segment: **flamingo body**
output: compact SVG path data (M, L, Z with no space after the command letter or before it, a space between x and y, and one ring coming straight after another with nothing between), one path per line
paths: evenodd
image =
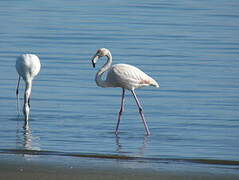
M141 87L148 86L152 86L159 87L159 85L155 80L138 68L134 66L126 64L116 64L111 66L112 62L112 56L109 50L105 48L100 48L96 53L92 59L93 68L100 57L106 56L108 59L104 66L96 73L95 80L97 85L101 87L118 87L122 88L122 92L121 105L118 117L118 120L115 133L118 134L119 126L122 114L124 110L124 103L125 89L130 90L132 93L139 109L139 112L144 124L147 135L151 135L144 116L143 109L136 95L134 90ZM108 72L105 80L102 79L102 77L105 72Z
M23 54L18 57L16 61L16 69L19 75L20 76L26 81L33 80L35 76L39 73L41 67L40 60L36 55L32 54Z
M146 86L152 86L159 87L158 83L152 78L142 71L136 67L131 65L125 64L116 64L112 66L111 65L110 71L109 69L106 79L107 83L113 87L119 87L124 88L130 90L134 90L134 89Z
M25 125L27 125L29 117L30 109L30 99L32 87L32 82L34 78L40 71L41 67L40 60L36 55L32 54L24 54L17 57L16 64L16 69L19 75L16 92L17 98L17 105L18 107L19 95L19 88L20 80L22 77L25 82L25 89L24 98L23 111L25 118Z

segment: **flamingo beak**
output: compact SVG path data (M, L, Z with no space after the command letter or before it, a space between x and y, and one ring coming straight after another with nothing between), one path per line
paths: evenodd
M92 61L93 68L95 68L95 63Z
M100 57L96 54L92 59L92 64L94 69L95 67L95 65L99 58Z

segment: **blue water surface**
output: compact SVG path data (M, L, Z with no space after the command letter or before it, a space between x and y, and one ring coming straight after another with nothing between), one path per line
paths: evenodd
M143 1L109 0L104 2L95 0L81 1L53 0L29 1L4 0L0 2L0 85L0 149L48 151L82 154L102 154L148 158L197 159L239 161L239 46L239 1L235 0L201 1L188 0L176 1L163 1L153 0ZM91 64L91 59L96 50L103 47L110 49L114 63L125 63L137 66L161 84L160 88L149 87L136 90L137 95L142 103L152 136L146 136L135 102L130 92L126 92L126 105L121 124L119 137L114 135L120 103L121 89L117 88L100 88L94 83L95 73L104 64L106 59L100 60L94 70ZM34 53L40 57L42 65L41 71L34 81L33 85L29 131L23 128L24 122L22 113L19 117L16 111L16 103L15 90L18 77L15 68L16 57L23 53ZM24 84L21 84L20 97L23 102Z

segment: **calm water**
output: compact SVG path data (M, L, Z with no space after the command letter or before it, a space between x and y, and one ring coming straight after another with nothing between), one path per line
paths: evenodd
M114 0L102 2L97 0L81 1L54 0L50 1L16 1L1 0L0 5L0 20L1 24L0 33L0 115L0 151L4 153L10 151L15 153L21 150L35 150L41 152L46 151L67 154L72 153L76 155L92 154L102 156L122 156L153 159L184 159L225 160L239 164L239 30L239 0L201 1L186 0L180 1L160 1L156 0L140 1L118 1ZM120 128L121 132L117 138L114 134L120 103L121 88L102 88L95 86L94 77L96 72L103 64L105 59L100 61L97 65L97 69L93 69L90 60L97 49L102 47L110 48L114 63L126 63L134 65L146 72L162 85L159 89L151 87L140 89L136 91L144 107L145 115L152 133L150 137L145 136L144 128L131 94L127 92L126 107ZM17 79L15 67L15 58L22 53L35 53L40 57L42 65L41 72L34 82L33 87L29 130L23 130L23 116L17 117L15 91ZM21 97L23 97L24 85L21 85Z

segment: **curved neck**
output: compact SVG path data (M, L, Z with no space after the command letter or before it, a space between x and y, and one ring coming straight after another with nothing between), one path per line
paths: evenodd
M30 108L30 98L32 86L32 81L30 80L28 81L26 81L25 87L24 102L23 108L23 112L25 116L25 120L27 121L29 116Z
M32 81L27 81L25 85L25 89L24 100L24 104L28 104L29 102L30 97L31 93L32 85Z
M96 73L95 80L97 85L101 87L107 87L107 81L103 80L102 77L104 72L108 70L111 66L112 62L112 56L110 52L105 56L109 59L107 61L101 69Z

